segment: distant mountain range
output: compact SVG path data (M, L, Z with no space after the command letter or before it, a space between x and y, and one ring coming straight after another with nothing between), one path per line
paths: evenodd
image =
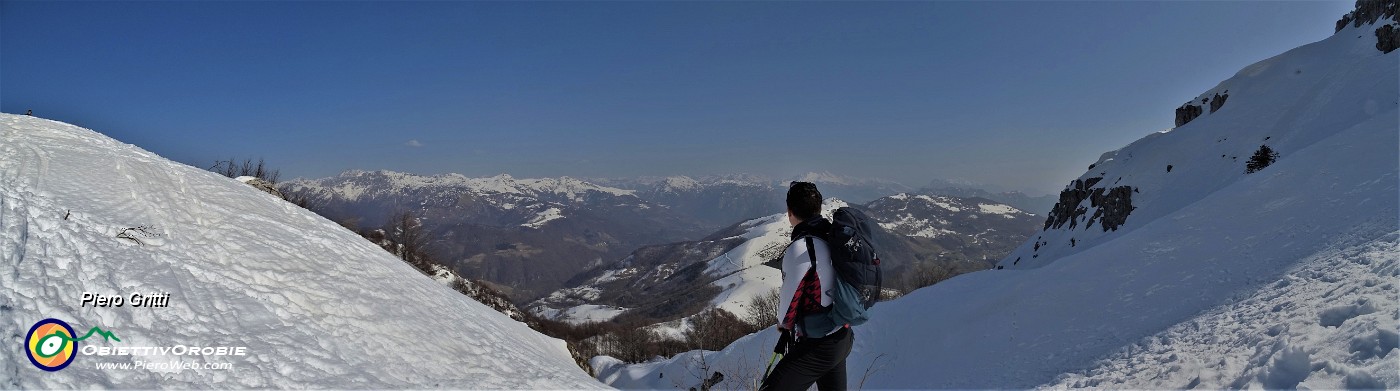
M711 229L715 229L739 220L770 214L782 208L786 187L779 185L778 181L752 175L732 175L695 178L682 176L615 179L601 178L591 180L597 183L633 191L640 197L669 207L675 212L689 217Z
M974 197L992 200L1012 206L1018 209L1042 216L1049 211L1058 200L1058 196L1050 194L1034 196L1018 191L994 192L975 187L936 182L927 187L922 188L917 192L921 194L949 196L969 198Z
M573 178L517 179L505 174L487 178L469 178L456 174L425 176L386 171L352 171L330 178L288 181L280 186L283 192L307 196L317 212L350 227L379 228L395 213L411 212L417 214L436 240L429 245L439 257L461 274L489 281L517 301L556 289L580 271L620 258L639 247L693 238L704 233L699 224L662 206L639 198L631 191L601 186Z
M798 176L782 179L750 174L738 174L696 177L680 176L624 178L590 178L591 182L622 189L633 190L641 198L667 206L712 228L717 229L741 220L765 216L783 209L785 193L791 180L816 183L825 197L839 199L858 204L866 203L879 198L901 193L912 193L966 197L982 197L1011 205L1023 210L1042 213L1055 203L1052 195L1033 197L1017 192L993 193L963 182L935 181L921 190L892 180L873 178L858 178L823 172L810 172Z
M381 228L395 214L409 212L418 215L435 240L430 245L437 257L463 276L486 281L522 305L557 293L560 288L580 286L599 275L592 273L629 258L646 265L674 267L703 262L738 245L735 241L714 237L736 230L740 222L783 212L787 184L792 180L816 182L826 197L861 203L884 200L868 204L877 220L901 222L888 228L899 233L891 246L912 259L933 259L940 253L960 254L961 259L1001 256L970 249L980 245L973 239L956 239L983 226L962 216L944 215L949 211L915 206L901 215L884 209L897 205L908 208L910 201L941 200L962 205L1011 203L994 201L1000 195L968 188L962 193L984 197L976 202L964 197L932 196L893 181L844 177L822 171L781 180L746 174L692 178L687 176L583 179L569 178L518 179L505 174L484 178L470 178L456 174L427 176L387 171L349 171L333 177L312 180L298 179L279 185L282 192L307 198L315 211L356 230ZM642 304L620 299L618 306L636 308ZM669 284L703 278L678 279L664 273ZM903 193L904 203L887 197ZM1016 230L1010 227L996 227L1009 233ZM569 301L573 307L589 301ZM944 236L940 230L960 233ZM1005 238L986 238L994 243ZM1033 222L1021 226L1035 228Z

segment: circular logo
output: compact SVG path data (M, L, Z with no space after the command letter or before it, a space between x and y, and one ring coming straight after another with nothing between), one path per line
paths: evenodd
M73 361L77 347L74 330L66 323L57 319L49 318L37 322L29 331L26 337L26 352L29 359L36 367L48 371L57 371L63 369Z

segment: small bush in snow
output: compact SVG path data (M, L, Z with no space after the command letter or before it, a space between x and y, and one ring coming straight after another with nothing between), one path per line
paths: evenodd
M147 244L141 239L143 238L148 239L157 237L159 235L153 232L154 228L149 226L137 226L139 227L122 228L116 235L117 238L126 239L141 245Z
M1246 168L1246 173L1253 173L1259 171L1275 162L1279 156L1278 153L1266 145L1261 145L1251 158L1248 160Z

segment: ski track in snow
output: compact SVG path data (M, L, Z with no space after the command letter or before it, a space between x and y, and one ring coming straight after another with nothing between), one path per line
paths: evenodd
M563 342L542 335L424 276L412 267L334 223L237 181L168 160L81 128L34 117L0 114L0 262L0 331L8 352L0 355L0 388L366 388L416 387L566 389L602 387L574 364ZM122 342L89 339L81 343L102 346L247 346L247 356L78 356L68 368L50 374L33 367L24 356L22 338L31 325L44 318L61 318L79 331L97 325L118 335ZM111 295L170 292L169 308L79 307L83 292ZM232 370L97 370L96 362L231 362ZM150 235L133 235L139 242L115 237L122 229L145 226Z

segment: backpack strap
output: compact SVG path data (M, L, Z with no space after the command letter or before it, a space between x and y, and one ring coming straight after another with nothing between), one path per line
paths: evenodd
M817 268L817 259L815 255L815 250L812 236L806 236L805 241L808 248L808 252L810 261L811 269L814 273Z
M795 295L792 305L796 305L796 310L790 313L796 316L793 320L795 324L805 324L805 317L809 312L806 307L811 306L820 307L822 290L820 286L821 282L817 267L817 260L812 236L804 236L805 242L809 256L810 267L808 273L813 277L810 282L816 284L815 288L808 283L806 275L800 283ZM800 338L811 337L804 334L805 326L801 326L802 330L795 333L794 334ZM823 311L817 311L818 314Z

